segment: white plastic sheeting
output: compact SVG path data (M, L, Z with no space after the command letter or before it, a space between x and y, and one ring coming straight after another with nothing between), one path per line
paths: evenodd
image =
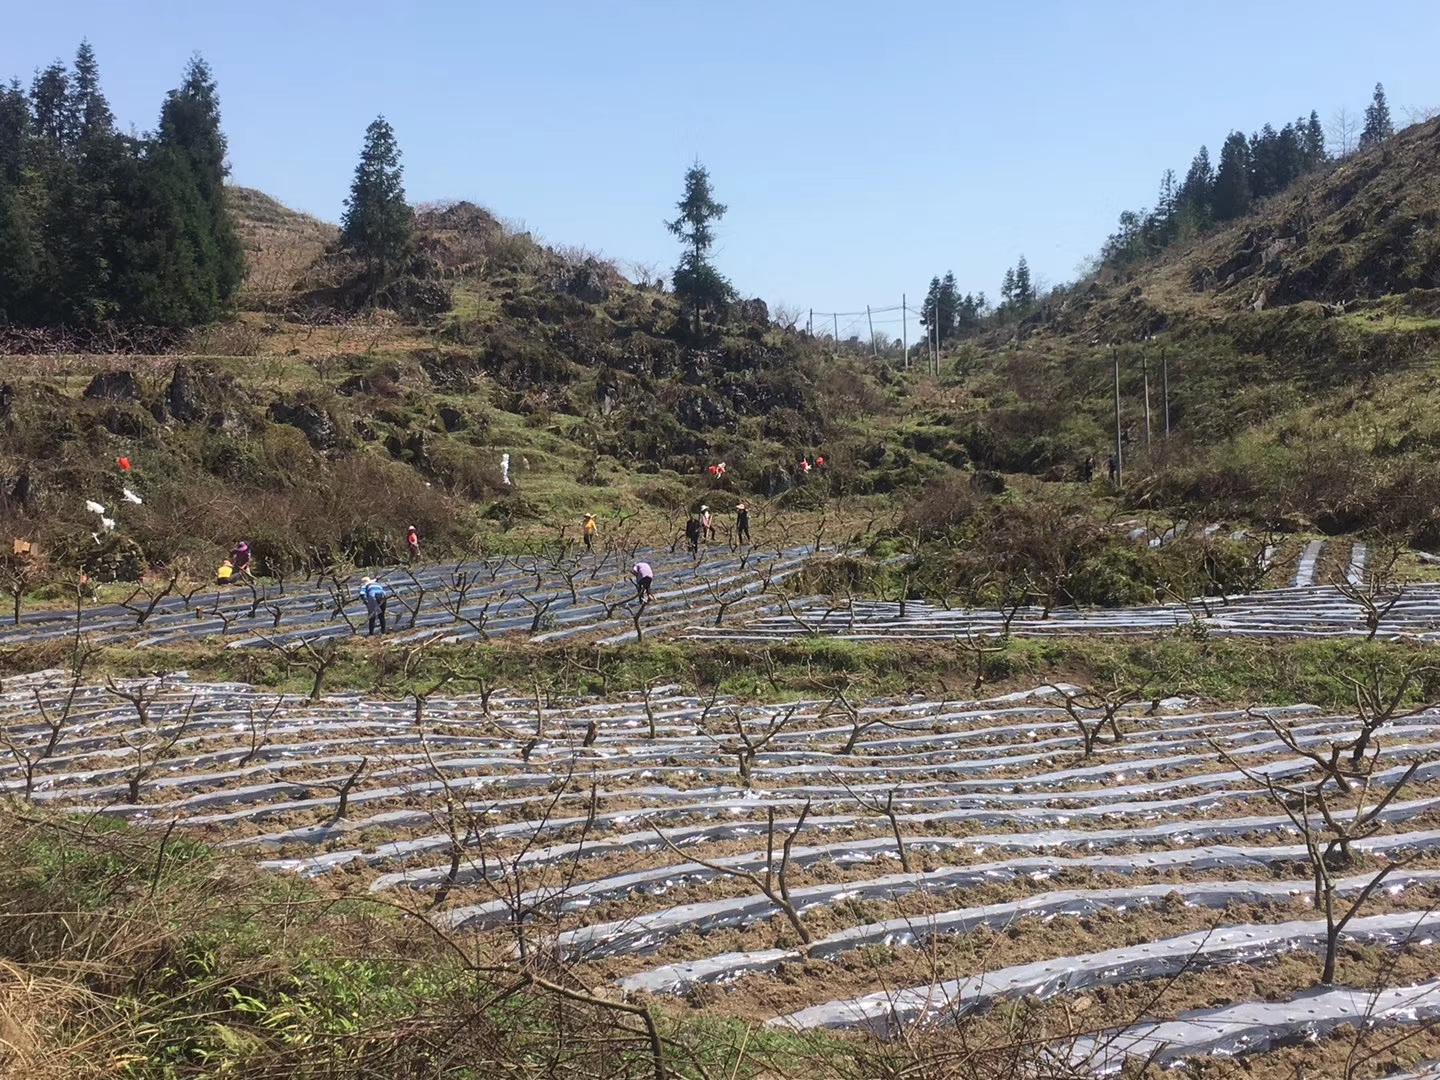
M957 980L818 1005L767 1021L774 1026L794 1029L864 1027L890 1033L896 1025L954 1018L996 999L1030 995L1041 999L1080 988L1165 976L1227 964L1257 962L1289 951L1324 949L1326 926L1322 919L1269 924L1249 924L1187 934L1141 945L1020 965ZM1346 928L1344 940L1385 945L1430 941L1440 928L1440 912L1404 913L1355 918Z
M1076 1041L1069 1054L1072 1063L1098 1076L1117 1072L1129 1057L1140 1057L1164 1065L1199 1056L1232 1056L1261 1051L1293 1037L1320 1038L1341 1025L1378 1027L1425 1023L1440 1019L1440 979L1405 987L1376 990L1321 986L1282 1002L1246 1002L1221 1008L1190 1011L1171 1022L1142 1024ZM1421 1075L1435 1076L1434 1069Z
M1311 893L1313 881L1243 881L1175 882L1118 889L1072 890L1037 894L1014 902L959 909L927 916L894 919L836 932L812 943L807 956L827 960L868 945L910 945L938 935L967 933L982 926L1004 927L1023 917L1076 917L1105 910L1120 911L1154 904L1173 896L1191 907L1222 908L1232 904L1282 903ZM802 960L805 954L784 949L757 953L731 953L709 958L699 964L686 963L668 965L626 976L617 982L623 989L661 993L682 993L698 982L727 982L753 971L772 969L782 962ZM1412 885L1440 882L1440 871L1432 870L1393 875L1385 884L1391 895ZM1371 873L1336 881L1337 892L1348 895L1360 891L1374 878Z

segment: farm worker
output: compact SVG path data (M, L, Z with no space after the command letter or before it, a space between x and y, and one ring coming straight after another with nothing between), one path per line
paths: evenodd
M825 464L825 458L822 456L817 456L815 463L815 468L823 468Z
M419 556L419 544L418 535L415 526L411 525L407 527L406 542L410 561L413 562L417 560Z
M594 513L586 513L583 520L582 531L584 546L587 552L592 551L596 529L596 519Z
M1108 477L1112 484L1116 482L1119 467L1117 457L1113 454L1108 458L1107 465Z
M644 561L635 563L633 570L634 579L637 590L637 597L642 604L649 602L653 599L653 571L649 563Z
M711 511L707 505L701 505L701 530L702 536L712 540L714 539L714 529Z
M361 596L367 611L367 636L373 636L377 622L383 636L387 631L386 617L387 595L385 586L371 577L364 577L362 581Z
M736 505L736 534L738 543L748 543L750 539L750 530L747 504L743 501Z
M1095 461L1093 455L1088 455L1081 467L1081 478L1083 483L1090 483L1093 478L1095 470Z
M685 529L685 535L689 551L692 556L697 555L701 532L701 523L692 515L687 518Z
M798 468L802 475L807 474L811 469L811 465L808 459L802 458L801 462L799 463Z
M123 456L116 459L117 467L122 471L126 472L131 471L131 464L128 457Z
M238 572L247 572L250 560L250 549L247 541L240 540L230 554L234 570Z
M231 583L232 577L234 570L232 562L227 558L221 563L216 572L216 580L217 584L223 585Z

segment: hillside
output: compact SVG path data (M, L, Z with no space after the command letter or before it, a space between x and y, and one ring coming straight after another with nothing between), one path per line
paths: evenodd
M1259 519L1332 531L1369 528L1398 529L1427 546L1440 541L1433 515L1440 434L1433 407L1440 337L1440 120L1410 127L1379 148L1339 161L1225 229L1176 245L1161 258L1122 277L1109 273L1057 292L1029 315L963 343L943 367L945 386L966 402L958 412L966 446L976 464L1007 471L1072 474L1088 453L1103 465L1114 446L1113 359L1120 360L1122 428L1128 429L1126 503L1219 519ZM1171 439L1164 441L1163 380L1168 377ZM1151 444L1145 451L1145 376L1148 368Z
M244 290L247 304L288 295L307 270L335 239L339 231L334 226L288 208L269 196L255 189L232 185L226 191L246 257L247 275Z

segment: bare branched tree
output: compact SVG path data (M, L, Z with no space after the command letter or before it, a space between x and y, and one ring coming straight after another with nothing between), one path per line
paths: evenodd
M791 899L788 884L788 873L793 842L803 827L812 805L807 800L793 828L786 833L782 843L781 857L777 868L775 858L776 824L774 807L767 809L767 845L765 871L763 876L747 869L719 864L682 852L657 828L656 835L675 854L719 874L747 881L782 912L802 944L808 946L812 940L812 935Z

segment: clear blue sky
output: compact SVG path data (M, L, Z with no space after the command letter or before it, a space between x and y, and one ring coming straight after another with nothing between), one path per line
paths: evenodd
M148 129L192 51L205 55L218 79L234 179L333 222L339 218L365 125L382 111L397 129L411 199L472 198L555 242L584 245L622 260L673 264L676 246L664 230L688 165L698 154L730 210L718 234L717 261L742 293L828 311L917 300L932 275L953 268L962 287L996 294L1003 271L1022 251L1041 278L1070 280L1080 259L1095 251L1122 209L1150 203L1164 167L1182 172L1202 141L1216 154L1225 134L1317 109L1327 121L1338 107L1362 110L1377 79L1385 83L1398 124L1406 107L1440 106L1440 4L1434 0L1214 2L824 3L431 2L66 0L10 5L0 43L0 74L24 77L88 37L97 50L106 92L122 125Z

